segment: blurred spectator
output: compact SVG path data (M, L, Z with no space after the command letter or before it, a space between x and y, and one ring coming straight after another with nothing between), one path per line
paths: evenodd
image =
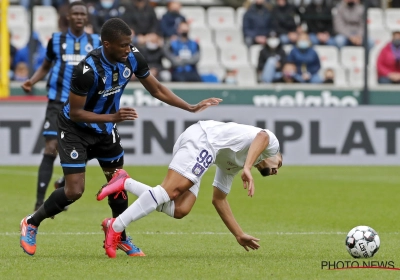
M162 43L161 39L158 35L154 33L146 34L146 42L144 46L138 47L139 50L142 54L146 60L150 69L150 72L153 76L162 81L171 81L171 76L169 72L163 69L162 61L164 54L162 47Z
M254 44L266 44L267 36L271 30L272 20L271 12L270 11L265 4L263 0L254 0L254 4L250 6L244 15L243 20L243 33L245 42L248 47Z
M287 56L281 45L279 38L270 35L264 47L260 52L258 62L257 71L260 76L261 74L261 82L266 83L271 83L275 79L281 78L282 72L282 66L286 63Z
M52 0L39 0L41 1L35 0L20 0L20 5L24 6L27 10L30 8L30 2L32 1L34 2L33 5L38 5L40 4L44 6L51 6L52 4Z
M334 22L334 29L337 34L335 38L336 44L339 48L350 45L353 46L360 46L363 44L364 26L364 21L363 16L364 12L364 8L362 4L360 4L358 0L342 0L342 2L337 6L337 10L333 17ZM372 48L373 44L373 40L369 40L369 47Z
M276 3L277 5L273 8L272 13L272 29L279 34L281 43L285 45L286 44L295 44L297 40L297 26L295 22L296 9L294 6L287 3L287 0L277 0Z
M378 82L382 84L400 83L400 31L394 31L392 34L392 41L387 44L381 51L378 57L377 64Z
M97 2L94 2L88 6L89 16L89 24L93 29L93 33L100 33L102 25L109 19L118 17L123 19L126 21L127 18L131 16L128 12L126 6L121 4L119 0L101 0Z
M181 5L180 2L176 1L170 1L172 2L168 2L167 6L168 10L166 14L164 14L162 18L160 23L162 34L165 38L169 38L174 35L177 35L177 27L179 26L180 22L182 22L186 21L184 16L180 14Z
M275 83L298 83L298 82L295 77L296 77L296 65L292 63L288 62L283 65L282 74L281 76L273 81Z
M307 24L307 31L309 34L311 42L315 45L336 45L333 35L332 8L332 6L328 3L332 3L328 0L314 0L311 4L306 7L304 13L301 14L302 21Z
M69 25L67 17L69 10L69 5L70 3L79 1L81 0L59 0L56 2L61 2L57 6L57 11L59 15L58 26L60 31L63 32L67 32ZM90 34L94 34L94 29L92 23L88 23L85 27L85 32ZM89 2L88 7L88 11L89 9L92 13L94 10L93 4L94 6L94 4L99 2L99 0L95 0L97 1L83 1L84 3ZM90 15L91 20L93 23L93 15Z
M143 36L150 33L155 33L159 34L159 24L154 8L150 4L148 0L132 0L130 4L127 7L127 11L125 19L126 23L133 29L137 37Z
M327 84L334 84L335 74L333 70L329 68L324 71L324 82L322 83Z
M185 22L180 22L178 29L178 39L172 40L164 46L165 57L172 62L172 81L185 82L201 82L201 79L197 71L196 65L200 58L200 50L198 44L194 41L188 38L189 29L189 25Z
M33 62L32 66L34 71L35 71L40 67L44 60L46 55L46 48L42 45L38 35L36 32L33 32L32 35L33 44L33 48L35 51L32 57L32 62ZM30 65L29 60L30 49L29 48L29 41L28 44L24 47L18 50L15 55L12 68L14 69L17 64L21 62L25 62L28 66Z
M9 46L10 50L9 71L9 78L12 78L14 74L14 70L13 65L14 58L17 51L17 49L12 45L11 40L11 32L9 32L9 42L10 42Z
M29 68L27 63L23 62L20 62L16 64L13 75L12 80L17 81L23 82L27 80L29 77Z
M237 71L234 69L226 69L226 73L224 78L223 79L223 83L233 85L237 84Z
M321 83L322 81L318 73L320 69L320 61L317 53L312 47L311 42L307 33L300 33L299 38L295 47L293 48L288 57L288 61L293 63L297 66L297 71L296 80L302 83Z

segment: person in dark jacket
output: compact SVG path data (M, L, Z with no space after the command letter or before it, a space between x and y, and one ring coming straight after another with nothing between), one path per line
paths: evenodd
M151 33L155 33L160 34L159 26L159 22L153 7L150 4L148 0L133 0L130 5L127 6L127 10L126 15L127 15L124 19L134 32L136 36L142 36Z
M254 44L266 44L267 36L271 30L272 25L271 20L271 13L265 4L263 0L255 0L253 4L249 8L244 15L243 20L243 33L245 42L248 47Z
M277 5L272 9L272 29L279 34L281 43L285 45L286 44L295 44L297 40L297 26L295 21L296 9L292 4L288 4L286 0L276 0Z
M127 7L122 4L120 0L100 0L100 1L92 3L88 5L89 19L89 25L91 25L93 29L93 33L100 33L101 27L108 19L117 17L119 18L123 18L127 17ZM61 12L60 17L60 22L59 22L61 30L65 30L65 26L66 22L63 22L62 18L63 14Z
M257 69L258 74L259 72L261 82L266 83L270 83L274 80L280 78L282 74L282 68L286 61L287 57L286 53L283 49L279 38L271 34L267 40L266 44L262 50L260 51Z
M181 14L180 15L181 3L177 1L172 1L167 4L167 6L168 10L166 14L164 14L160 22L161 31L164 38L169 38L172 36L176 36L177 34L177 29L180 23L180 22L184 22L186 21L185 17Z
M336 46L336 44L333 36L333 32L332 7L326 0L314 0L311 4L306 7L305 12L301 14L302 21L306 23L311 42L315 45L329 45Z
M301 33L297 42L296 46L293 48L288 57L288 61L294 63L297 68L297 74L295 78L298 81L302 83L321 83L322 80L318 73L321 67L319 58L317 53L312 47L311 42L307 33Z

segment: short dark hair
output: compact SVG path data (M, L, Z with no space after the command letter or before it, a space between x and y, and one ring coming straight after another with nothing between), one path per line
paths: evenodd
M75 2L71 2L69 5L69 9L70 11L72 7L77 6L83 6L87 8L86 2L85 4L83 1L73 1Z
M129 26L122 20L118 18L113 18L108 20L103 24L103 25L101 29L101 40L104 41L114 42L122 35L131 36L132 32Z

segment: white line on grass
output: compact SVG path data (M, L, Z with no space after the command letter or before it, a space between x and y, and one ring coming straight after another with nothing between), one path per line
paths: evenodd
M229 235L232 233L226 232L155 232L148 231L144 232L131 232L131 234L138 235ZM344 232L255 232L251 234L258 235L315 235L340 235L347 234ZM103 235L103 232L40 232L39 235ZM0 232L0 236L12 236L19 235L19 232ZM388 234L399 234L396 232L394 233L385 233Z

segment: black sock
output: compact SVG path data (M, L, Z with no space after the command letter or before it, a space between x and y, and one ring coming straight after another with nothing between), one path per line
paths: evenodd
M64 210L64 207L69 205L75 201L68 199L65 194L64 188L59 188L54 191L44 203L26 222L35 226L39 226L41 222L45 219L56 215Z
M49 183L52 176L53 170L54 161L56 158L55 156L51 155L44 154L40 165L38 173L37 192L37 203L42 203L44 200L47 188Z
M120 193L119 194L115 199L115 194L109 195L108 198L108 203L112 211L113 218L117 217L125 211L128 207L128 204L127 193L124 189L124 191ZM121 240L126 240L126 234L125 230L124 230L121 235Z

